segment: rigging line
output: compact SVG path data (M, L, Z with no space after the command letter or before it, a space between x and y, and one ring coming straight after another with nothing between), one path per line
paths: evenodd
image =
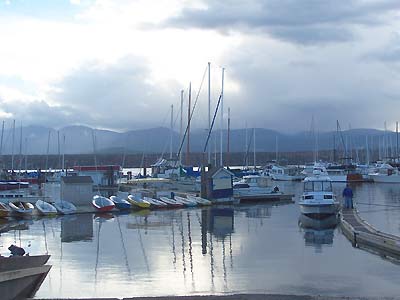
M252 144L253 136L251 133L250 137L247 147L244 159L244 165L247 165L246 162L248 159L249 154L251 145Z
M195 102L189 118L189 121L191 121L197 104L200 93L201 90L203 85L206 73L207 73L208 65L207 66L204 72L200 86L200 87L196 96ZM188 122L184 134L182 138L181 144L179 148L178 152L176 156L179 158L182 148L184 144L185 139L189 129L189 126L190 122Z
M173 119L173 126L174 128L177 122L179 118L180 120L180 110L176 109L174 121ZM161 155L162 158L166 151L166 149L168 146L169 141L168 139L164 145L164 148L162 153L162 157ZM177 105L175 102L174 108L175 107L180 107L180 100ZM188 95L189 88L188 88L183 92L186 92Z
M205 153L207 149L208 144L211 134L215 121L218 111L219 106L222 98L222 94L220 94L217 104L214 114L213 118L208 134L205 145L203 149L203 153Z

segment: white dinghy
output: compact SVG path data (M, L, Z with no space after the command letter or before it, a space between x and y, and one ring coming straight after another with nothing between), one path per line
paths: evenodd
M75 213L77 209L75 205L68 201L62 200L58 202L56 202L53 204L54 206L60 214L66 215Z
M52 205L51 204L39 199L39 200L36 201L35 205L37 209L41 215L56 215L57 213L57 209Z

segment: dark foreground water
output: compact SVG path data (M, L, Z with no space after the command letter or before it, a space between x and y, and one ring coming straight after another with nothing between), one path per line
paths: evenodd
M271 293L360 296L399 296L400 266L365 251L353 248L332 219L319 223L309 219L300 218L298 203L277 206L265 205L215 207L207 209L187 209L163 211L145 211L123 215L94 215L90 214L16 222L8 226L9 231L0 234L0 252L4 254L11 243L24 246L32 255L48 252L51 256L49 263L54 266L35 297L41 298L60 297L113 297L235 293ZM400 187L380 186L366 184L354 187L357 202L390 204L392 209L382 206L363 205L363 215L372 223L399 235L399 209ZM286 184L287 189L299 193L301 189L300 184ZM335 189L340 192L344 185L336 185Z

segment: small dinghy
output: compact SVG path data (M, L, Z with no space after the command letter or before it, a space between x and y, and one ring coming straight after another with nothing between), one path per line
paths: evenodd
M56 209L57 209L58 213L65 215L71 214L75 213L77 209L75 205L70 202L64 200L60 200L62 201L56 202L53 204Z
M197 202L199 205L206 206L211 205L212 203L211 201L197 196L191 195L187 195L187 199L189 199L189 200Z
M0 202L0 217L6 217L10 216L11 212L11 208L5 203Z
M57 209L52 205L42 200L37 200L35 204L35 205L37 209L41 215L56 215L57 213Z
M130 195L128 196L128 200L133 206L133 207L142 209L145 208L150 208L150 206L151 206L149 202L143 199L136 197L132 196L134 195Z
M18 217L27 217L32 216L33 210L34 210L34 206L31 203L27 202L19 201L15 201L13 202L9 202L9 205L13 214Z
M143 197L144 200L150 203L152 208L167 208L168 206L167 204L157 199L152 198L148 197Z
M175 196L175 200L182 203L186 206L188 207L192 207L197 206L197 202L195 201L190 200L186 198L178 196Z
M180 208L184 206L184 204L176 201L177 200L175 200L171 198L166 197L162 196L164 197L160 197L160 200L167 204L169 207L176 208Z
M118 196L111 196L110 199L115 205L117 209L122 210L128 210L132 208L132 204L130 203L126 200Z
M95 195L92 200L92 204L95 209L100 212L106 212L112 210L115 206L114 202L107 198L102 196L96 195Z

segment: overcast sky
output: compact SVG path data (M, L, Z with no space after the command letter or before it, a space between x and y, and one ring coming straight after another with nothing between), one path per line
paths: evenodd
M231 110L231 123L233 128L262 127L287 132L309 130L313 117L318 131L334 130L338 119L342 128L383 128L385 120L389 129L394 129L396 121L400 120L400 1L312 0L228 0L222 1L136 0L0 0L0 117L10 124L13 119L26 125L35 124L58 128L74 124L118 130L168 126L171 103L175 108L175 130L179 131L180 90L185 90L185 113L189 82L192 82L192 104L200 91L192 126L207 128L207 77L200 90L201 81L208 62L211 62L212 111L221 90L221 67L225 67L224 113L226 121L228 106Z

